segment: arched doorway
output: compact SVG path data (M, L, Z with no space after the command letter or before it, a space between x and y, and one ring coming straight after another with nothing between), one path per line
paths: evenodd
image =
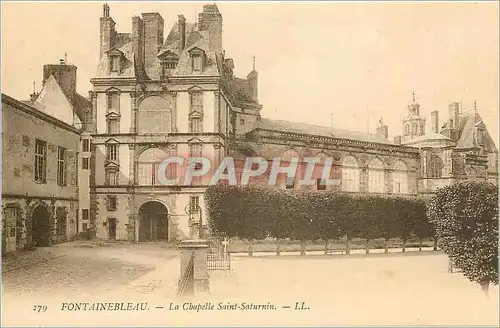
M50 231L51 233L50 224L50 216L48 211L44 205L38 205L34 210L32 216L32 241L35 246L50 246Z
M140 206L139 212L139 242L148 241L164 240L168 240L168 211L166 207L161 203L156 201L149 201Z

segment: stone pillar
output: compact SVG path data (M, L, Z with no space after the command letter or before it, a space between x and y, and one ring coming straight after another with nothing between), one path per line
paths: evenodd
M177 133L178 131L177 112L177 92L175 91L170 91L169 94L170 94L171 102L171 130L173 133Z
M200 293L209 292L209 276L207 268L207 255L209 246L207 240L183 240L179 247L181 255L181 273L179 281L179 285L187 270L192 255L194 254L193 288L194 294Z

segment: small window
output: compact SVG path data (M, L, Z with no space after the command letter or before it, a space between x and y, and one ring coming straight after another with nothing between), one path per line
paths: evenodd
M117 161L118 157L118 146L115 144L109 144L111 145L106 145L107 151L107 159L111 161Z
M202 92L200 91L194 91L190 93L191 107L191 112L196 111L201 112L202 110L203 105Z
M199 207L199 196L191 196L190 199L190 212L193 213L198 213L200 208Z
M325 180L321 178L317 178L316 181L317 190L326 190L326 184Z
M286 189L294 189L295 185L295 178L293 177L287 177L286 180Z
M85 170L89 170L90 164L90 158L83 158L82 163L82 169Z
M119 123L117 119L113 118L109 118L107 122L108 130L108 134L119 134Z
M87 223L83 223L82 226L82 228L83 232L88 231L88 224Z
M245 124L245 120L242 116L240 119L240 125L244 125Z
M111 71L114 72L119 72L120 70L120 57L118 56L112 56L111 59Z
M35 157L35 181L39 183L45 183L46 181L46 163L47 147L47 143L44 141L37 139L36 138Z
M116 91L112 91L114 92L108 92L107 97L107 106L108 112L114 112L119 113L119 93Z
M202 56L200 55L193 55L192 59L193 61L193 70L197 71L201 71L202 69Z
M83 139L83 152L88 152L90 151L90 147L91 141L90 139Z
M108 198L108 211L116 211L117 207L117 196L111 195L109 195Z
M22 142L23 146L28 147L30 146L30 137L26 135L23 135Z
M106 176L107 184L111 186L115 186L118 185L118 171L110 170L106 172L107 178Z
M66 149L62 147L58 147L58 151L57 170L57 184L61 186L65 186L66 184Z
M197 117L194 117L189 119L189 123L190 133L201 133L202 131L202 123L201 118Z
M82 209L82 220L84 221L88 221L89 219L89 209Z

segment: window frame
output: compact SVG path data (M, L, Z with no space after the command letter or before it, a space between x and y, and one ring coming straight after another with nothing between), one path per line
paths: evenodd
M36 139L35 144L35 183L46 183L47 169L47 142L40 139Z
M57 164L57 184L60 186L66 186L67 184L67 163L66 159L67 149L63 147L59 146L58 145Z

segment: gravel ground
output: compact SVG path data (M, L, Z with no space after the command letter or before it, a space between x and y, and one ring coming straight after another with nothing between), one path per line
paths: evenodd
M447 256L435 252L343 257L331 256L232 257L231 272L210 271L210 293L192 298L178 299L175 294L180 262L177 252L158 244L130 245L90 248L67 244L49 249L55 255L67 255L18 272L14 275L4 274L4 324L66 326L70 322L80 325L136 326L141 325L199 326L220 325L230 326L253 325L481 325L498 326L498 286L492 286L488 299L476 284L469 283L461 274L449 274ZM123 311L75 312L61 311L61 302L147 302L147 311ZM274 305L276 310L225 310L197 311L169 310L171 306L183 306L184 302L202 303L212 302L217 310L218 303L229 304L236 302ZM33 312L33 304L47 305L48 310L41 314ZM303 301L305 310L295 310L296 302L301 306ZM26 293L21 297L14 294L19 288ZM36 291L37 295L26 294L29 289Z

